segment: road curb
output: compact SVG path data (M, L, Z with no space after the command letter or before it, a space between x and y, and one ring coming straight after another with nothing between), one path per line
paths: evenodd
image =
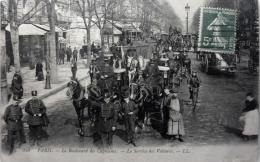
M64 83L60 86L44 94L37 96L41 99L44 99L61 91L65 88L67 87L68 82L67 82L65 83ZM79 79L77 80L80 81L84 80L90 77L89 76L89 75L86 76Z
M44 99L61 91L65 88L66 88L68 82L61 84L60 86L49 91L43 94L39 94L38 96L40 99ZM19 104L23 107L24 107L27 102L28 101L32 98L30 97L26 98L24 98L22 102L22 103ZM7 105L0 106L4 108L0 110L0 114L3 114L2 110L3 112L5 109L9 104L5 104ZM81 81L86 79L90 77L89 76L90 75L85 76L77 80Z

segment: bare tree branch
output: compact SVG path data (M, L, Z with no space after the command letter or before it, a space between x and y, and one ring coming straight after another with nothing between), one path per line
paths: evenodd
M35 16L33 15L37 15L36 14L47 6L47 4L45 4L45 5L35 11L36 12L31 13L31 12L34 10L30 10L30 12L28 12L25 16L22 16L24 17L20 20L19 24L22 24L26 22L32 18ZM34 7L34 9L37 8L38 4ZM29 16L27 19L26 16L27 15L31 15ZM32 13L30 14L32 15L29 14Z

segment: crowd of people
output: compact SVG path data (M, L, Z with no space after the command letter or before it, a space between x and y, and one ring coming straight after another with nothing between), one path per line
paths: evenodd
M181 52L177 55L170 56L171 51L167 51L154 54L147 64L142 69L140 59L135 55L129 55L128 53L123 57L114 50L113 55L108 57L101 54L101 52L93 43L91 52L93 56L89 68L89 72L91 84L86 88L88 98L84 97L85 89L79 82L76 75L77 70L78 52L76 48L72 51L71 46L66 49L61 49L59 55L59 63L64 65L65 53L67 57L67 62L70 62L72 75L67 94L72 100L77 114L80 127L79 135L84 136L83 117L84 119L84 108L87 107L88 111L88 118L94 131L95 140L100 139L105 147L111 147L113 142L113 136L118 128L119 123L124 126L127 137L127 143L136 146L136 133L138 129L143 129L151 127L161 133L162 137L171 140L177 140L184 142L183 136L185 135L184 122L183 116L184 110L184 105L183 100L178 95L178 88L183 77L186 77L190 94L192 100L195 89L199 89L201 82L196 72L191 70L191 60ZM20 73L15 73L12 83L13 101L6 109L4 119L8 126L8 136L7 141L11 154L14 147L14 135L18 135L18 141L22 144L26 142L22 123L23 113L20 104L23 94L22 79ZM29 117L27 121L29 128L30 142L37 143L40 139L48 137L47 132L42 127L47 127L50 122L46 113L46 107L43 102L37 96L37 91L31 91L32 99L26 103L25 110ZM244 139L248 140L250 135L254 135L256 130L252 125L257 125L258 119L256 113L258 105L252 93L247 93L246 107L240 120L245 122L243 131ZM36 66L36 76L37 80L43 80L43 66L40 59ZM119 73L114 73L117 68L126 70ZM162 66L170 69L160 68Z

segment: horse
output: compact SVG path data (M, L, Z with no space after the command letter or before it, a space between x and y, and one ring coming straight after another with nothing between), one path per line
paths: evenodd
M85 97L85 88L80 84L78 80L71 80L67 85L68 89L66 93L66 95L72 99L73 101L73 105L75 109L77 115L79 127L78 133L80 136L84 136L83 127L84 109L89 106L89 102Z

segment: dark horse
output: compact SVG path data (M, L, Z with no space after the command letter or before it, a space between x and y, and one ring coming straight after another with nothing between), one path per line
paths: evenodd
M81 136L84 136L83 130L83 126L84 110L89 105L89 101L85 98L85 90L79 82L78 80L71 80L67 85L68 89L66 93L66 95L70 97L73 101L73 103L75 110L77 114L79 126L80 130L79 128L78 134Z

